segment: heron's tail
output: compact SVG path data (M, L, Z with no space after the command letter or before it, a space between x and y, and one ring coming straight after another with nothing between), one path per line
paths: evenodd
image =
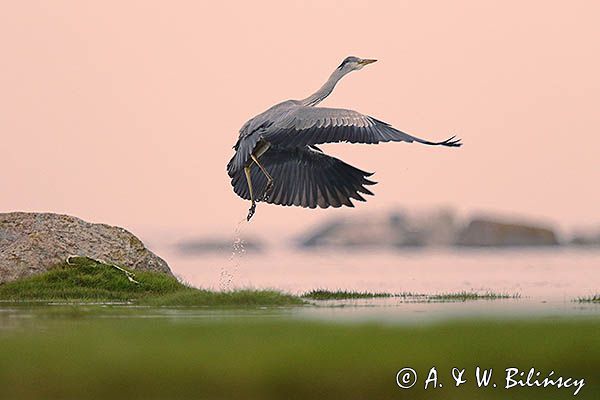
M256 165L251 165L251 176L255 200L279 205L315 208L339 207L343 205L353 207L352 199L360 201L365 201L361 194L374 194L365 187L377 183L367 179L372 174L354 167L338 159L308 148L271 148L258 160L273 178L273 187L268 198L264 199L267 182L265 175ZM243 169L233 174L231 183L236 194L245 199L250 199L248 186Z

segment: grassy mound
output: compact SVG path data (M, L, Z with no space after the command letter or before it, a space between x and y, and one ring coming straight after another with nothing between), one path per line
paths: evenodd
M9 300L131 300L149 296L156 296L191 289L179 282L172 276L162 273L142 271L136 271L134 275L139 284L130 281L125 273L109 265L84 257L72 258L71 264L64 263L56 266L47 272L0 285L0 299Z
M185 306L216 306L287 305L302 304L302 300L297 297L269 290L243 290L224 292L214 292L192 288L181 283L173 276L158 272L124 270L86 257L73 257L70 262L61 264L44 273L0 285L0 300L27 301L41 300L50 301L133 301L139 304Z

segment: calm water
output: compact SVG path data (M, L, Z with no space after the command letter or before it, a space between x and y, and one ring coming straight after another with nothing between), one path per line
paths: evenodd
M360 251L329 251L311 252L280 250L273 250L260 253L213 254L209 253L195 257L183 256L167 249L156 249L169 263L175 274L195 286L214 289L227 289L243 287L272 288L298 294L315 288L419 293L430 294L464 291L490 291L513 294L538 300L569 300L576 297L600 293L600 249L554 248L543 250L528 249L519 250L414 250L366 252Z

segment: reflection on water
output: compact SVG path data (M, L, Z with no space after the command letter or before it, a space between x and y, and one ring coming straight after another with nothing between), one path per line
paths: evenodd
M36 304L20 304L0 303L0 334L3 330L26 329L43 329L45 325L43 321L61 320L82 321L89 319L153 319L170 322L203 323L214 321L247 319L252 320L278 320L303 319L345 323L364 322L371 322L395 324L418 324L450 320L479 318L512 320L538 318L598 318L600 314L600 303L579 303L572 301L541 301L530 299L481 300L461 302L433 302L413 301L396 298L335 301L315 301L305 306L293 307L247 307L243 308L217 307L150 307L121 304L57 304L52 305Z
M193 258L180 256L166 248L157 250L168 262L175 274L195 286L219 290L222 269L230 270L233 277L229 287L272 288L298 294L317 288L400 293L405 292L432 294L465 291L490 291L498 293L517 294L535 301L568 301L581 296L587 296L600 292L600 250L569 248L490 250L451 249L429 250L416 249L412 250L369 252L335 251L307 252L283 250L272 250L256 254L248 253L231 260L220 254L206 254Z
M590 317L597 318L600 314L600 304L594 303L581 303L560 300L542 301L525 298L517 299L491 300L477 300L461 302L409 302L401 300L387 299L377 299L358 301L345 301L338 304L324 302L314 309L306 309L299 313L300 317L342 321L373 321L393 323L417 323L466 318L488 318L529 319L533 317L539 318L558 317Z

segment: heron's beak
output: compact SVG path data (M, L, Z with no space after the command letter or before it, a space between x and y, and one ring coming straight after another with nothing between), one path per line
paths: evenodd
M363 65L366 65L371 64L377 61L376 59L362 59L359 63Z

